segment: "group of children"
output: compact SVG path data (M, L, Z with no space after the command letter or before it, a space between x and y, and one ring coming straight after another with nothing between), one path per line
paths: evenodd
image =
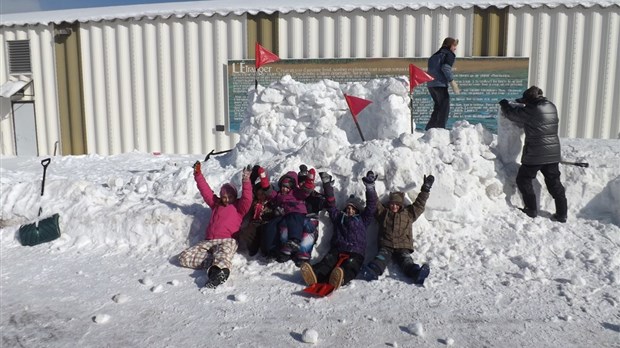
M350 282L361 274L365 280L377 280L393 259L414 284L422 284L430 271L427 263L421 266L414 263L411 254L413 250L412 225L423 212L434 180L433 175L425 176L421 190L413 204L405 205L403 192L391 192L386 206L380 202L374 186L377 178L373 171L369 171L362 179L365 189L366 202L351 194L343 209L338 210L335 199L332 176L325 172L319 173L323 190L322 194L315 190L316 169L301 165L298 172L290 171L280 177L275 189L271 184L265 169L257 165L244 168L242 174L242 194L238 199L236 189L229 183L223 184L217 197L202 175L200 161L194 164L194 177L201 195L213 212L207 227L205 240L183 251L178 257L181 266L197 269L207 269L208 279L206 287L213 288L225 282L229 277L233 257L239 245L252 257L260 251L268 261L284 262L292 260L299 266L302 277L307 284L328 283L335 289ZM318 213L325 208L334 227L329 252L314 264L310 264L311 253L318 236ZM371 262L363 265L366 254L366 229L376 218L379 224L379 251ZM242 224L247 217L247 224Z

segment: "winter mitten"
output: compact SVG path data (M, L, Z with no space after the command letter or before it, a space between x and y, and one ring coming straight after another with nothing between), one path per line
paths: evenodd
M362 180L367 189L368 188L374 187L374 184L377 178L377 175L372 171L368 171L365 177L362 178Z
M263 189L267 189L269 186L269 180L266 171L261 167L258 168L258 172L260 179L260 184Z
M455 94L460 94L461 92L461 91L458 85L455 80L452 80L450 83L451 86Z
M304 187L311 190L314 190L315 187L314 180L316 173L315 169L313 168L309 170L308 175L304 183Z
M201 165L200 161L196 161L193 166L194 172L194 174L200 174L201 172Z
M316 174L316 170L313 168L309 170L307 178L313 181L314 181Z
M299 166L298 178L299 177L307 177L308 175L308 169L306 165L303 164Z
M252 172L250 176L250 180L252 184L255 184L257 179L259 178L258 168L259 170L260 166L258 165L254 165L252 168Z
M332 176L330 175L326 172L320 172L319 175L323 184L333 183Z
M246 165L248 166L243 169L242 177L242 181L248 181L250 177L252 170L250 165Z
M434 176L432 175L427 175L429 176L424 175L424 179L423 180L424 182L421 188L421 191L426 192L430 192L430 190L434 182Z
M509 101L505 99L503 99L499 101L499 105L503 107L507 107L509 105Z

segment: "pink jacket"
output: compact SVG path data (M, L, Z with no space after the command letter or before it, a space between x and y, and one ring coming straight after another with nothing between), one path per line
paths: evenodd
M239 231L243 218L250 209L252 201L252 191L249 179L242 182L242 196L233 203L226 206L220 205L219 199L215 194L201 173L195 173L194 176L199 191L208 206L212 208L212 214L206 230L205 240L231 238Z

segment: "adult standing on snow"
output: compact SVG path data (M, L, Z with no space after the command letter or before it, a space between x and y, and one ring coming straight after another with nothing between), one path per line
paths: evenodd
M448 92L448 83L452 86L453 92L460 95L460 89L453 77L452 68L455 62L456 57L455 53L459 40L447 36L443 42L441 48L428 59L428 73L435 79L426 83L427 87L434 103L433 111L425 129L428 130L432 128L446 128L446 124L449 116L450 106L450 96Z
M195 269L202 268L207 268L208 280L205 287L214 288L228 280L232 263L232 259L238 247L237 242L233 237L239 230L243 219L251 207L252 201L252 192L250 180L251 170L249 166L243 170L242 183L242 197L237 200L237 190L229 183L224 184L220 190L220 198L214 193L202 174L200 162L194 163L194 176L198 189L206 203L212 210L212 215L206 230L206 240L183 251L179 256L179 261L182 266Z
M421 265L415 264L411 256L413 249L412 225L424 211L426 202L429 196L434 179L432 175L424 176L421 191L413 204L404 206L404 192L390 192L388 207L379 202L376 214L376 218L379 224L379 250L375 258L363 269L363 275L366 280L376 280L382 274L393 259L407 276L413 279L415 284L422 285L430 271L428 264Z
M567 222L567 200L565 194L565 189L560 180L559 162L561 161L561 148L558 133L558 126L559 120L556 106L543 95L543 90L533 85L523 93L523 97L517 100L518 104L512 104L504 98L499 102L503 114L512 121L524 127L525 139L521 161L516 180L518 188L522 195L525 207L521 210L532 218L538 215L536 196L532 184L539 170L543 174L548 191L554 199L556 211L552 218L560 222Z
M354 196L350 196L343 211L339 211L336 207L332 176L325 172L321 172L320 175L326 197L326 207L334 228L329 252L316 264L312 266L306 262L300 265L301 274L307 285L329 282L335 289L346 284L356 277L362 267L365 256L366 246L366 229L371 223L376 210L378 199L374 186L376 175L370 170L362 180L366 189L366 204L360 199Z

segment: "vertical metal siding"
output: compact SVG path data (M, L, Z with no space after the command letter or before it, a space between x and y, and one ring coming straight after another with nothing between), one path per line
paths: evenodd
M244 18L231 16L223 17L211 17L158 19L134 21L89 22L81 25L84 82L85 116L89 151L105 155L137 150L146 152L159 151L169 153L205 153L213 149L230 149L238 140L238 135L215 130L217 125L226 125L227 95L225 90L226 66L228 59L243 59L245 54L244 27Z
M280 58L353 58L390 57L424 57L429 56L438 49L445 37L452 36L460 39L457 55L461 56L471 54L470 41L473 23L473 9L439 9L435 10L423 9L417 10L405 9L401 10L369 11L356 10L349 12L343 10L335 12L324 11L319 13L310 12L281 14L279 20Z
M53 154L55 143L60 140L60 128L58 113L53 30L52 26L37 25L25 27L5 28L0 29L0 42L3 56L5 53L6 41L13 40L30 40L32 90L34 94L35 117L38 153L42 156ZM2 146L1 150L2 154L15 155L15 144L13 124L11 118L7 117L0 120L0 133ZM8 80L8 62L4 56L0 62L0 73L3 82Z
M557 105L560 117L560 137L595 138L617 138L620 131L620 123L618 113L620 95L619 78L620 63L618 45L619 39L620 7L602 8L598 6L587 8L580 7L570 8L559 6L552 9L547 7L539 8L534 11L530 8L511 9L508 18L507 56L530 57L530 84L540 86L548 98Z

